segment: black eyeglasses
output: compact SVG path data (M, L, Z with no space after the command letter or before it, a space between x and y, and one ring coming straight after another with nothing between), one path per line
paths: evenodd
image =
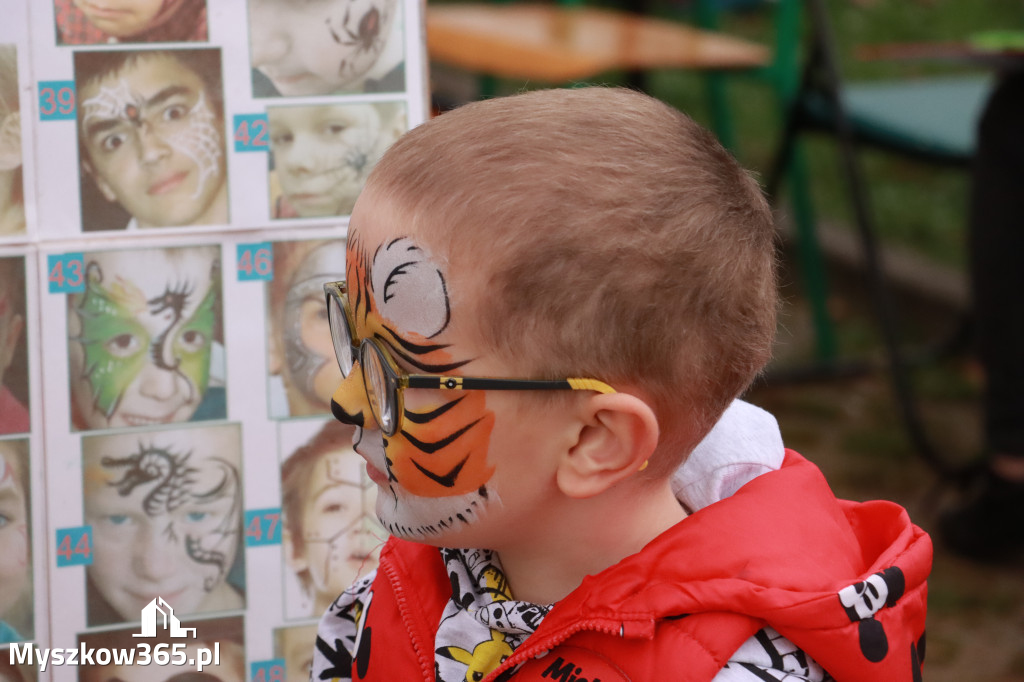
M364 390L372 413L382 432L390 437L399 431L403 420L403 393L406 388L453 390L587 390L602 393L616 393L615 389L600 380L583 378L569 378L562 380L544 380L512 379L438 375L409 374L399 367L383 343L379 339L365 338L357 343L354 322L348 300L346 281L324 283L328 315L334 349L342 375L347 379L357 360L362 370Z

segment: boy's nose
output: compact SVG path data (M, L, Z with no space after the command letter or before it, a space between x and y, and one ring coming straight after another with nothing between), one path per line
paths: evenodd
M272 3L252 2L250 6L250 20L252 55L252 67L257 68L272 64L282 59L290 52L291 44L290 36Z
M362 371L358 361L353 364L352 369L335 391L331 399L331 409L334 416L341 422L361 427L370 430L376 430L378 426L372 414L367 400Z
M139 156L141 161L146 164L153 164L160 161L170 153L170 147L161 135L147 125L143 125L138 131Z

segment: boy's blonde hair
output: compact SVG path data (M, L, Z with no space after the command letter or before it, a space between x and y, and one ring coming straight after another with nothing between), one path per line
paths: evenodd
M623 89L585 88L541 91L470 104L440 116L404 136L386 154L369 180L374 196L393 202L439 258L447 258L449 279L475 271L483 291L472 293L480 343L519 371L546 378L593 377L641 394L655 409L662 433L659 454L650 462L652 476L672 470L704 436L731 401L746 388L770 357L777 305L773 218L759 186L711 135L684 114L648 96Z

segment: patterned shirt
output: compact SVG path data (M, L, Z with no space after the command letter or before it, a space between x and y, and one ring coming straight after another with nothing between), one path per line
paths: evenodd
M513 600L497 554L488 550L440 549L452 584L452 595L444 610L435 638L435 669L437 682L462 682L468 679L480 679L498 666L535 631L552 607ZM712 682L763 682L768 679L783 682L835 682L810 656L768 626L758 632L741 646ZM340 641L352 655L356 646L359 620L376 575L376 570L345 591L325 613L318 629L317 648L312 667L311 682L349 680L322 652L321 643Z
M207 15L206 0L180 0L177 7L170 11L170 16L161 19L166 13L164 9L158 13L155 26L136 35L118 38L105 33L89 22L85 14L74 4L73 0L55 0L57 39L57 45L73 45L130 42L194 42L207 40ZM165 0L165 7L175 1Z

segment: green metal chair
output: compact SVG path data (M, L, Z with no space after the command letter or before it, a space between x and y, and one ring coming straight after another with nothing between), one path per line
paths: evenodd
M855 83L842 81L826 0L777 0L771 3L775 15L776 57L770 69L760 74L774 87L784 114L780 142L767 182L769 195L776 197L783 182L788 182L798 244L798 256L814 319L819 357L827 362L836 360L835 338L826 305L827 291L824 267L815 232L815 220L809 189L809 180L799 143L806 133L826 134L834 137L865 263L867 284L883 340L889 372L903 421L913 445L941 475L956 476L956 467L942 459L925 432L917 405L877 242L875 219L869 200L868 185L857 152L865 145L933 165L967 167L973 157L977 122L993 82L989 75L939 76L908 80ZM729 142L731 120L721 83L709 82L714 119ZM722 0L697 0L702 24L716 26ZM802 58L796 52L803 41Z

